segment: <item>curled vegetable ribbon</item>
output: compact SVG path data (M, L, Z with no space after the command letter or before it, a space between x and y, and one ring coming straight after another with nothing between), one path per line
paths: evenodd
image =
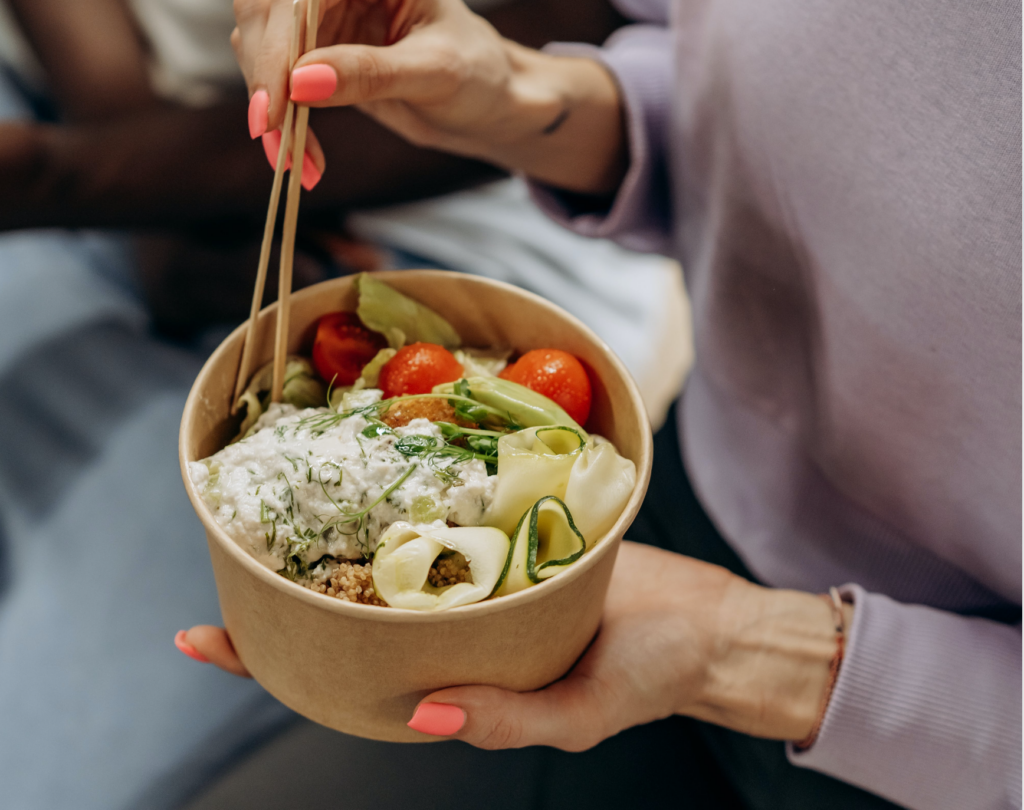
M415 525L400 520L390 526L381 538L374 556L372 571L374 590L391 607L422 611L436 611L474 603L489 597L497 585L508 556L509 538L503 531L489 527L447 527L440 523ZM469 580L441 588L431 585L428 579L431 566L446 550L463 555L469 570Z
M496 526L510 535L523 514L542 497L550 495L564 498L573 467L585 447L585 439L577 430L566 426L550 426L527 429L503 436L498 441L498 480L493 499L484 516L483 524Z
M495 595L501 596L517 592L538 583L558 573L579 559L586 550L586 541L576 526L570 511L562 500L554 496L545 496L537 501L521 518L512 535L511 546Z

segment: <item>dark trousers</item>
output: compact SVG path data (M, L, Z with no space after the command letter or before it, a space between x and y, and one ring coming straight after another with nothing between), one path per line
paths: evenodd
M347 737L303 720L230 770L189 805L189 810L288 808L366 810L478 810L521 810L661 808L780 810L880 810L894 805L829 777L788 764L782 743L754 738L682 717L675 717L625 731L586 752L572 754L543 747L487 753L456 741L416 746L373 742ZM681 462L674 407L664 428L656 435L653 476L646 501L627 537L708 561L753 580L737 555L720 536L693 493Z

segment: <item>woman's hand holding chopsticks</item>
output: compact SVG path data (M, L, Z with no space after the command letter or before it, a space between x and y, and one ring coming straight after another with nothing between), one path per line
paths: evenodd
M617 187L626 169L626 141L618 89L608 72L594 60L553 56L528 49L501 37L490 24L467 9L460 0L323 0L317 48L301 57L292 71L287 58L292 0L235 0L237 24L232 40L253 99L249 120L253 132L274 130L281 125L288 99L315 107L355 105L414 144L479 158L572 191L606 195ZM322 172L322 152L312 144L310 158Z

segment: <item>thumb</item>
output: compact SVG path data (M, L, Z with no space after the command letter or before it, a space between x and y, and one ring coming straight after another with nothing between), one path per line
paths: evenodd
M611 733L602 710L601 691L595 682L588 679L571 677L539 691L520 693L489 686L470 686L445 689L431 694L420 703L408 725L415 730L435 736L446 736L489 750L545 745L569 751L582 751L594 746Z
M179 631L174 638L175 646L184 654L203 663L212 663L221 669L235 675L247 678L251 676L239 658L227 633L223 628L206 625L197 625L186 631Z
M290 91L292 100L315 107L347 106L382 100L398 100L414 103L422 103L441 99L455 91L459 84L458 57L451 54L447 48L423 44L413 35L393 45L383 47L349 44L331 46L310 51L297 61L291 75Z

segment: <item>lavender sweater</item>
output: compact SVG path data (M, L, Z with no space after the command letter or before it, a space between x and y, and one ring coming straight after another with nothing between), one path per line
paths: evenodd
M659 0L631 0L633 14L655 24L624 28L601 50L561 45L558 50L601 58L616 77L625 97L632 165L610 208L594 215L549 188L534 187L541 206L579 233L613 238L630 247L676 255L683 263L694 312L697 358L680 409L682 454L695 487L718 528L757 575L771 585L819 591L840 583L857 606L848 651L817 743L790 760L858 785L908 807L932 810L1021 807L1021 627L984 617L1019 615L1021 599L1021 6L1004 0L684 0L668 12Z

